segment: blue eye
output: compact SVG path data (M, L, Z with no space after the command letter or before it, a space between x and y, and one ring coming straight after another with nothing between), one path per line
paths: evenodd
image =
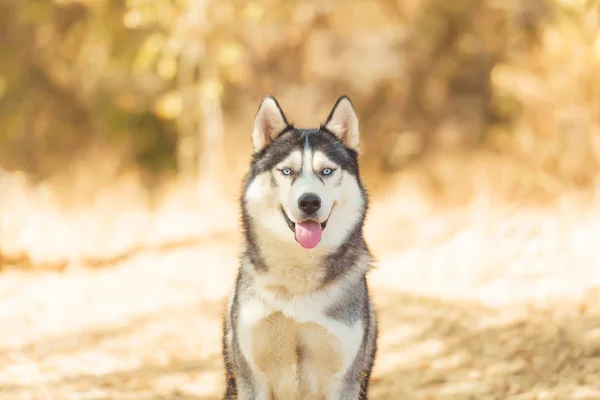
M284 168L286 169L282 169L281 171L283 175L287 176L291 175L292 171L288 168Z
M329 168L326 168L322 170L322 175L326 176L332 174L333 172L333 170Z

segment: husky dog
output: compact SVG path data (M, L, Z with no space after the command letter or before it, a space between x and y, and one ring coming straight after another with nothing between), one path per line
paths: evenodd
M254 152L241 197L241 209L244 239L244 246L234 290L230 297L223 327L223 350L227 379L225 399L256 400L324 399L349 400L367 399L367 390L376 352L377 321L365 278L373 260L363 235L363 225L367 210L367 194L360 179L358 162L359 124L351 101L345 95L339 98L325 123L317 129L298 129L289 124L275 98L269 95L263 99L256 116L252 138Z

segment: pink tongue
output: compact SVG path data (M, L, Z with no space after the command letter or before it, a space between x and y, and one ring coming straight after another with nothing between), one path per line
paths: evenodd
M309 220L301 223L296 223L295 228L296 238L302 247L309 249L315 247L320 242L322 234L322 228L319 222Z

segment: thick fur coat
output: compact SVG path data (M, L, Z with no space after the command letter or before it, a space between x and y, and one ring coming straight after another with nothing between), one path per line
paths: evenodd
M358 160L359 138L358 120L351 102L345 95L339 98L325 123L316 129L297 129L290 125L273 96L265 96L258 110L252 135L254 152L241 197L241 208L244 244L234 290L230 296L223 326L223 350L227 379L226 399L254 400L323 399L350 400L367 399L369 381L376 353L377 320L369 295L366 277L372 262L372 257L363 235L363 227L368 207L368 197L360 178Z

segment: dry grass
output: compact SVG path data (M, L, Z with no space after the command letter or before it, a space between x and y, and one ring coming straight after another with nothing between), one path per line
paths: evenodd
M23 30L16 16L32 5L10 1L5 6L7 70L25 71L20 84L0 75L0 97L26 100L23 107L5 107L2 167L62 175L61 186L28 186L22 177L0 173L0 400L48 399L218 399L224 387L220 354L220 320L225 298L234 278L239 241L235 200L249 150L248 129L260 97L271 91L299 127L323 118L342 88L351 95L361 113L361 128L365 134L365 175L374 201L366 231L379 263L369 276L381 322L380 346L371 392L373 399L600 399L600 133L599 26L598 1L342 1L289 3L268 1L214 2L214 14L199 32L195 17L202 2L128 2L124 11L118 1L78 22L74 35L62 29L67 11L101 2L54 2L54 15ZM136 127L138 108L146 104L164 118L182 118L178 131L183 150L200 151L187 146L186 133L195 136L200 113L182 112L181 101L196 86L220 99L223 114L204 110L215 126L225 126L222 149L198 154L201 161L212 155L228 186L223 194L206 185L201 192L177 184L152 202L134 177L112 180L137 150L126 138L140 138L160 128ZM151 19L145 30L152 45L158 34L195 46L173 46L193 52L199 42L207 43L204 68L219 72L188 80L170 45L139 46L132 26ZM114 41L132 58L148 59L141 68L106 58ZM118 123L102 103L89 102L108 90L110 97L128 117ZM117 149L86 143L86 137L120 135ZM94 117L80 127L81 103ZM381 175L381 168L402 167L397 176ZM465 150L481 138L486 152ZM174 93L159 89L178 76ZM409 160L425 148L425 158L413 163ZM534 27L537 44L526 44ZM155 27L154 15L167 19ZM485 59L496 60L488 71Z
M600 237L600 209L590 195L585 202L573 194L553 203L517 206L499 198L492 181L477 176L468 202L440 204L431 186L416 178L420 175L408 172L383 185L376 182L367 233L379 261L370 278L381 323L380 348L371 391L373 399L600 399L600 259L595 238ZM227 202L209 213L198 211L188 195L171 192L155 208L145 207L137 194L99 198L95 203L66 210L48 197L22 190L12 183L11 198L3 197L2 244L6 269L0 281L0 399L219 399L223 386L220 352L220 320L225 298L233 280L239 243L236 208ZM11 256L15 262L29 259L29 265L43 271L9 267ZM455 198L447 187L445 200ZM49 266L64 272L42 270Z

